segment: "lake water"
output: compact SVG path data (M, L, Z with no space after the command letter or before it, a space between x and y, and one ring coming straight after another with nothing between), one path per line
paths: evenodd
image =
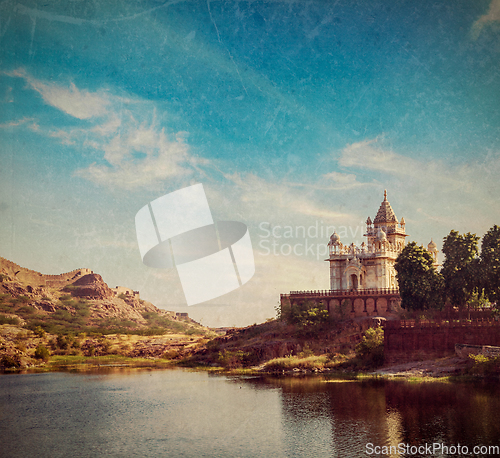
M261 457L326 457L401 456L458 456L456 446L467 447L468 456L484 456L488 453L473 453L475 447L500 446L500 385L480 383L412 383L397 381L338 382L332 379L313 378L231 377L181 370L111 370L105 373L60 373L0 375L0 457ZM446 454L438 447L429 455L423 447L441 444L450 448ZM406 447L406 453L398 453L397 447ZM392 454L390 449L374 448L393 445Z

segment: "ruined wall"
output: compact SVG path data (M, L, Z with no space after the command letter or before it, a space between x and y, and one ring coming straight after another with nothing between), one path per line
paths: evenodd
M45 281L42 274L38 272L28 269L22 267L15 263L4 258L0 257L0 264L1 270L11 277L12 280L16 280L27 283L33 284L37 286L45 285Z
M7 273L13 280L17 280L21 282L37 286L46 286L63 287L73 280L80 278L81 276L94 273L89 269L85 268L81 268L65 273L57 275L47 275L22 267L15 263L4 258L0 257L0 268Z
M411 321L395 320L386 322L384 330L384 351L386 363L393 363L434 358L455 355L455 344L485 345L500 346L500 323L495 321L486 321L445 323L424 321L419 322Z

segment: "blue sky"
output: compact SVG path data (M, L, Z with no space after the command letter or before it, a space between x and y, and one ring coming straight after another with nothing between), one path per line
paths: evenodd
M432 237L439 245L451 229L483 235L493 224L499 224L500 118L500 1L399 1L300 1L236 2L158 1L110 2L101 0L40 2L23 0L0 3L0 256L44 273L58 273L89 266L112 286L123 285L140 290L142 297L169 310L186 311L206 325L246 325L274 316L280 293L294 289L328 289L328 268L321 251L329 239L320 233L336 226L344 243L361 242L365 219L376 214L385 190L397 216L405 218L410 239L426 245ZM255 252L256 275L239 290L199 306L186 307L177 273L143 266L135 239L134 216L143 205L164 194L200 181L204 185L215 220L240 220L248 225ZM310 228L308 237L284 238L283 226ZM306 242L317 247L300 255ZM278 227L275 238L267 236L267 229ZM266 254L273 241L278 254Z

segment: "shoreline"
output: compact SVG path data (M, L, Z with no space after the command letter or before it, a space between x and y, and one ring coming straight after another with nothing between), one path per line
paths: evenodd
M219 366L187 365L180 362L154 358L134 358L108 355L95 357L77 356L67 356L57 357L53 360L40 365L19 369L4 369L0 375L32 374L52 372L70 372L75 373L116 371L117 370L154 370L177 369L208 372L219 375L236 376L307 377L321 377L325 376L334 380L344 381L379 380L396 380L414 382L448 382L498 380L500 378L483 375L472 375L465 373L466 360L456 357L449 357L432 360L418 361L389 365L369 370L352 370L344 368L328 368L320 370L301 369L297 368L279 371L265 371L262 366L245 368L229 369Z

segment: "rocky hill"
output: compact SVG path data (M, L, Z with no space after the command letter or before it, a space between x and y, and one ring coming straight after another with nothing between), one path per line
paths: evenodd
M46 275L20 266L10 261L0 257L0 319L4 322L17 322L31 328L39 326L48 331L60 331L66 328L75 331L87 331L94 328L104 329L145 330L152 328L163 328L181 331L191 327L202 327L185 316L157 308L151 303L140 299L138 292L122 287L112 289L104 281L101 276L85 268L58 275Z

